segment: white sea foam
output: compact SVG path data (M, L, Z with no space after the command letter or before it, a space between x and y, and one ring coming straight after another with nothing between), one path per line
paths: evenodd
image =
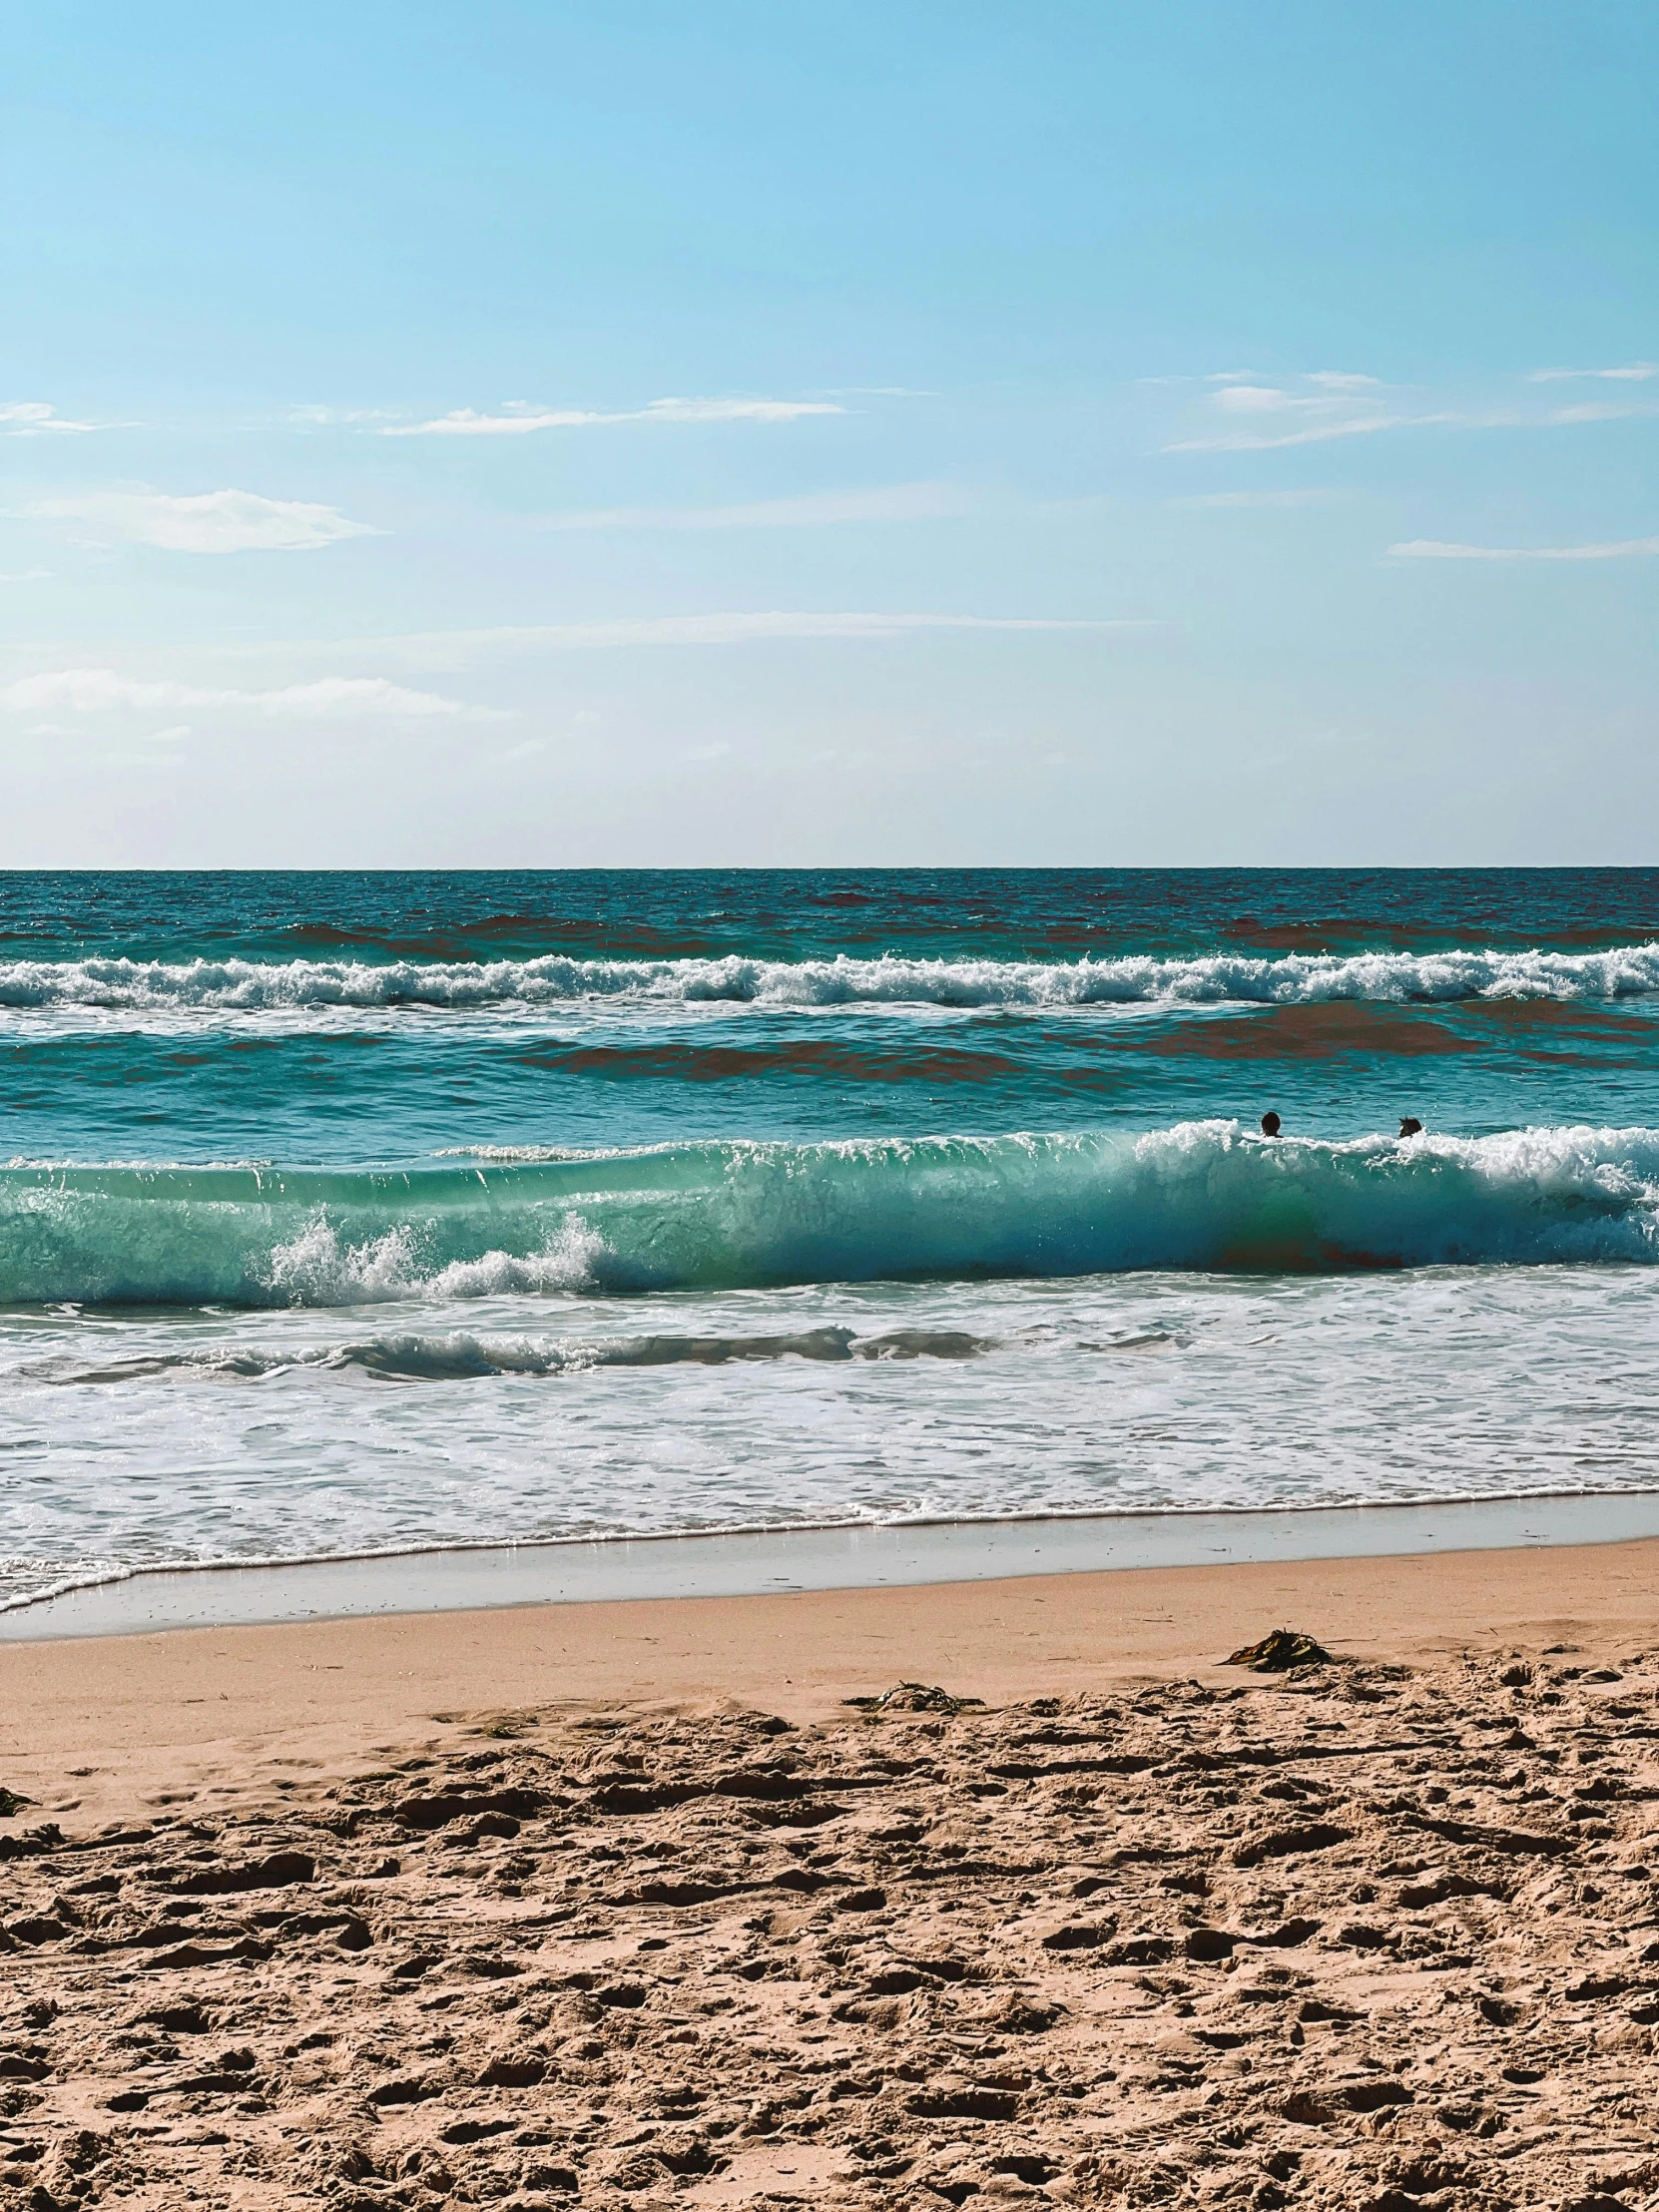
M265 1278L276 1302L307 1306L348 1306L400 1300L418 1294L439 1299L475 1299L509 1294L578 1290L592 1286L596 1264L607 1248L578 1215L567 1216L538 1251L520 1256L493 1249L475 1258L421 1264L421 1236L414 1224L402 1223L353 1245L319 1209L291 1239L273 1248Z
M1606 1000L1659 994L1659 941L1593 951L1471 949L1265 957L1228 953L1182 959L1145 956L1054 962L925 959L901 956L781 961L740 955L654 960L582 959L559 955L493 962L198 959L182 963L105 958L0 961L0 1008L78 1008L150 1012L272 1013L313 1008L465 1010L553 1006L591 1000L669 1004L728 1003L807 1008L864 1004L1056 1008L1111 1004L1293 1004L1351 1000L1402 1003L1535 998Z
M519 1539L1049 1513L1226 1510L1659 1488L1659 1274L1641 1268L1484 1268L1357 1276L1137 1274L1058 1281L984 1281L677 1293L644 1300L572 1299L557 1311L521 1298L324 1311L0 1313L0 1454L8 1506L0 1536L0 1602L145 1566L345 1556ZM945 1347L966 1336L978 1343L972 1357L870 1356L879 1341ZM828 1338L865 1349L843 1360L807 1349Z

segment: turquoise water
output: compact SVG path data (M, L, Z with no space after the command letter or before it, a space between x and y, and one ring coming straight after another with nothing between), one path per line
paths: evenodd
M1659 1249L1659 871L102 875L0 876L0 1597L171 1563L608 1531L946 1514L1303 1504L1659 1484L1650 1385Z

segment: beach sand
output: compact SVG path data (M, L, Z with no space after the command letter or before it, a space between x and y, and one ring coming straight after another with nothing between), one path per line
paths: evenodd
M0 2207L539 2204L604 2208L808 2203L932 2212L977 2198L1113 2205L1647 2209L1659 2203L1651 2082L1659 1990L1659 1543L1114 1573L786 1596L535 1607L0 1647ZM1267 1675L1218 1662L1282 1624L1320 1638L1332 1663ZM856 1706L907 1681L951 1693Z

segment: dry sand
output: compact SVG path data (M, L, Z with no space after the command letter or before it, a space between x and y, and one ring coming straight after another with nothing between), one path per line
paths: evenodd
M1659 1543L1054 1578L1013 1582L380 1619L0 1648L0 1784L29 1799L0 1820L0 2207L536 2204L601 2208L805 2203L933 2212L980 2197L1070 2204L1650 2210L1659 2203L1652 2038L1659 2011ZM1218 1666L1227 1651L1285 1622L1321 1637L1334 1663L1273 1677ZM960 1710L847 1707L904 1679L986 1701Z

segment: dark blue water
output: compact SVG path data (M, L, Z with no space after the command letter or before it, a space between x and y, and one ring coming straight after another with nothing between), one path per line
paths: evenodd
M1402 1113L1468 1136L1536 1123L1659 1124L1659 871L1126 871L0 876L0 1144L17 1156L57 1160L402 1162L465 1145L599 1147L730 1136L795 1138L1156 1127L1218 1115L1252 1120L1272 1105L1291 1129L1333 1138L1392 1127ZM1163 970L1147 981L1113 972L1140 960ZM1649 947L1620 973L1601 956Z

